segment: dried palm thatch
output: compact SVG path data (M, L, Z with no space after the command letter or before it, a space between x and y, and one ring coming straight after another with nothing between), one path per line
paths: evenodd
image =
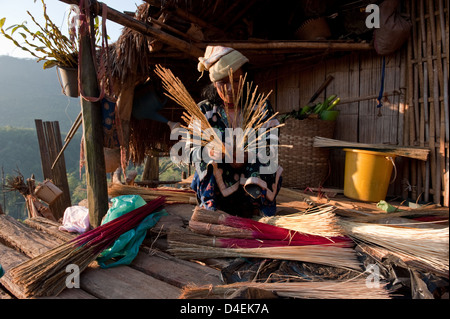
M195 287L197 286L187 286L183 288L180 299L213 298L217 299L222 298L226 298L242 288L255 288L262 289L274 292L281 297L308 299L390 299L389 292L381 285L368 288L363 277L346 281L331 281L301 282L297 281L293 282L239 282L227 285Z
M341 220L339 223L348 236L352 238L356 241L378 246L394 252L399 253L412 259L416 259L438 270L448 272L449 270L449 228L447 227L440 229L418 228L410 227L410 223L405 227L398 225L397 226L368 223L363 223Z
M196 203L196 199L195 192L191 190L184 190L175 188L167 187L151 188L113 183L108 189L108 194L113 197L124 195L139 195L146 201L153 200L161 196L164 196L166 200L166 203L171 204L180 203L189 204Z
M112 75L117 81L118 85L127 81L132 77L138 76L144 80L148 77L149 72L151 65L150 59L151 57L151 52L149 49L149 43L155 40L129 28L124 27L122 33L114 44L115 52L111 52L111 61L113 66L112 71ZM147 21L149 15L150 5L146 3L138 6L135 14L135 18L140 21Z
M343 233L338 224L338 220L334 212L336 207L326 204L307 209L305 212L286 215L282 215L270 217L263 217L256 219L260 222L296 231L307 234L322 236L327 237L343 236Z

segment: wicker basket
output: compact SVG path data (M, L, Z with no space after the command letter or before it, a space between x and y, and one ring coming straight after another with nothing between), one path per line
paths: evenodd
M329 167L329 150L325 148L319 148L313 147L313 140L315 136L333 138L335 125L335 121L327 121L314 118L309 118L302 120L292 119L288 119L280 130L279 145L293 145L293 148L279 147L279 164L283 169L283 186L303 189L307 187L318 187L322 185L328 175Z

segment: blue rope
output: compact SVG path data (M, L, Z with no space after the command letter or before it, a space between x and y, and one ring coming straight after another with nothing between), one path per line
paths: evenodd
M378 105L377 103L377 108L381 108L383 106L382 101L382 99L384 91L385 67L385 58L383 55L382 64L382 70L381 87L379 93L378 100L377 98Z

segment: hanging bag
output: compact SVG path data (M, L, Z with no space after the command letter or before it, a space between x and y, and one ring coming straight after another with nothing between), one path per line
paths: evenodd
M380 5L380 28L376 28L374 31L374 47L377 53L381 55L390 55L399 49L410 36L410 30L412 26L410 20L400 13L399 8L400 0L385 0Z

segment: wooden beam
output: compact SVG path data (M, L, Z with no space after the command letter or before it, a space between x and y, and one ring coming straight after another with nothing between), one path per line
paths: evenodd
M90 102L82 96L81 100L83 123L86 176L87 188L87 194L90 225L95 228L99 226L103 217L106 213L108 209L108 199L106 173L103 146L102 112L100 102ZM80 76L82 91L84 95L90 97L98 97L100 93L98 84L97 75L91 48L91 38L89 33L80 35L80 54L81 72Z
M108 19L126 27L130 28L143 34L154 38L172 47L174 47L187 54L195 58L203 56L203 50L194 45L176 37L168 34L161 30L153 27L145 23L109 7L107 7L107 19ZM91 11L101 16L103 3L91 0ZM79 1L77 0L60 0L62 3L78 5Z
M247 41L215 41L213 42L207 42L199 43L199 46L205 47L209 45L218 45L231 47L237 50L313 50L319 50L342 51L369 50L374 49L370 43L344 42L338 42L328 41L320 42L298 41L255 41L251 42Z

